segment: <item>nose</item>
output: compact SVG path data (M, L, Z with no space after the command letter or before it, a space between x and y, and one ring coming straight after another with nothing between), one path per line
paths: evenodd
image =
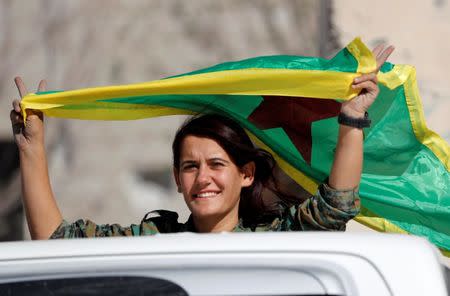
M197 182L199 186L203 186L207 185L211 183L211 176L210 171L207 165L201 165L199 168L197 176Z

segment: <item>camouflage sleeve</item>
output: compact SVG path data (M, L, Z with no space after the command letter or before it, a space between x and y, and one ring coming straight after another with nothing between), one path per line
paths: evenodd
M133 224L128 227L123 227L118 224L105 224L99 225L89 220L82 220L80 219L73 223L70 223L65 220L61 223L51 236L50 239L67 238L77 238L100 237L125 236L154 235L153 234L159 233L158 229L151 221L144 221L139 225Z
M299 230L335 230L344 231L346 227L346 223L353 218L359 213L360 206L359 193L358 188L350 190L336 190L325 184L320 185L317 193L299 205L291 207L287 211L285 219L286 224L285 229L294 231Z

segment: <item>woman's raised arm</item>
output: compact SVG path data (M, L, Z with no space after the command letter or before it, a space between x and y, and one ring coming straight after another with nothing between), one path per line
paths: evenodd
M363 162L363 129L341 124L339 128L339 133L335 156L328 183L333 188L339 190L347 190L358 187L360 182ZM391 46L384 49L384 46L378 46L374 49L373 53L377 61L377 68L374 73L366 74L356 78L353 83L352 88L361 90L360 94L351 100L343 103L341 109L341 113L348 117L355 119L364 119L365 114L378 95L379 91L376 74L388 58L395 48Z
M13 109L10 114L14 138L19 150L20 160L20 166L22 185L22 197L29 229L32 239L48 239L62 221L62 217L53 195L49 178L46 154L44 142L44 133L43 114L37 111L27 110L27 121L25 126L24 124L19 100L13 100ZM28 93L24 83L20 77L16 77L15 82L21 98ZM38 91L43 91L47 88L45 80L41 80L39 84Z

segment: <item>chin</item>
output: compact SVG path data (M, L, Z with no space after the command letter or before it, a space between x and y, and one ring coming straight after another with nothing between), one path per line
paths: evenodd
M190 202L189 208L192 214L196 217L209 217L220 216L224 214L224 210L223 212L224 207L219 204L212 202L196 202L195 200Z
M211 217L223 215L222 211L219 210L214 207L196 206L194 206L190 208L190 209L192 213L195 217Z

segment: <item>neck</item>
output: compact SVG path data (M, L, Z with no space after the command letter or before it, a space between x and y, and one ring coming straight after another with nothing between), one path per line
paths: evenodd
M223 217L197 217L193 216L193 221L197 232L202 233L227 232L231 232L235 228L238 223L238 213L228 213L230 214Z

